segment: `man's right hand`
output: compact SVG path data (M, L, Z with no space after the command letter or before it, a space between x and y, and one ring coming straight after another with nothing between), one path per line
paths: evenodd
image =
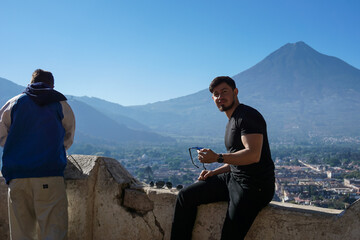
M214 175L214 172L210 170L202 170L202 171L199 176L198 179L199 181L203 181L207 179L209 177Z

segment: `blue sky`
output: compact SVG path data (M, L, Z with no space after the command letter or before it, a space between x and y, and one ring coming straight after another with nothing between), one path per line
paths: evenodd
M27 85L33 71L37 68L52 71L55 77L55 89L67 94L78 96L94 96L126 106L146 104L187 95L205 89L213 78L219 75L234 75L248 69L285 44L303 41L319 52L340 58L355 67L360 69L360 1L354 0L295 0L272 1L186 0L113 0L75 0L54 1L46 0L0 0L0 76L23 86Z

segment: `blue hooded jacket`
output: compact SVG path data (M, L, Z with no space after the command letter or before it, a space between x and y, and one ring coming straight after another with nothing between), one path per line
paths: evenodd
M11 124L4 147L2 173L8 184L11 179L18 178L43 177L56 176L62 176L67 162L64 144L65 129L62 124L62 120L64 117L62 106L60 102L66 100L65 96L49 87L43 83L34 83L27 87L23 94L19 96L11 109Z

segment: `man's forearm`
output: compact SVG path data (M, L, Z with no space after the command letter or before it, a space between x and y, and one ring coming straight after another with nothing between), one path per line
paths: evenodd
M61 103L63 110L64 117L62 121L63 126L65 130L64 145L64 146L66 150L69 149L72 144L74 139L75 129L75 117L73 112L69 104L65 101L61 101L60 103Z
M259 162L261 156L263 136L260 134L249 134L241 136L241 140L245 148L236 152L230 153L223 153L223 163L234 165L248 165ZM211 163L216 162L220 155L209 149L201 149L198 154L198 157L201 163Z
M230 166L227 164L225 164L221 166L220 167L215 169L216 170L212 170L214 175L217 175L223 173L230 172Z
M248 149L244 149L234 153L225 153L223 154L224 162L225 163L233 165L241 165L239 166L249 165L258 162L260 159L260 154L256 152L252 151Z

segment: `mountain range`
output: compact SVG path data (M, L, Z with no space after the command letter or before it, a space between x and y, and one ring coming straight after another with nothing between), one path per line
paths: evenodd
M254 107L260 111L267 121L270 140L281 142L308 141L312 139L360 137L360 70L335 57L329 56L318 52L303 42L286 44L266 57L256 65L232 77L236 82L239 92L239 100L243 103ZM94 141L119 142L135 141L152 142L170 142L176 139L222 139L227 119L224 113L219 112L211 99L211 95L206 88L196 93L181 97L145 105L127 107L97 98L91 97L85 97L67 96L77 118L77 141ZM25 88L0 77L0 105L4 104L6 100L22 91Z
M131 142L129 143L137 142L135 143L148 142L158 143L165 142L173 142L174 139L153 132L148 128L126 117L119 117L126 125L118 122L107 116L99 111L94 107L81 101L76 100L76 97L67 95L68 101L74 112L76 120L76 129L75 140L79 143L100 143L109 144ZM24 91L25 87L16 84L4 78L0 78L0 103L1 107L6 101L14 96L19 94Z

